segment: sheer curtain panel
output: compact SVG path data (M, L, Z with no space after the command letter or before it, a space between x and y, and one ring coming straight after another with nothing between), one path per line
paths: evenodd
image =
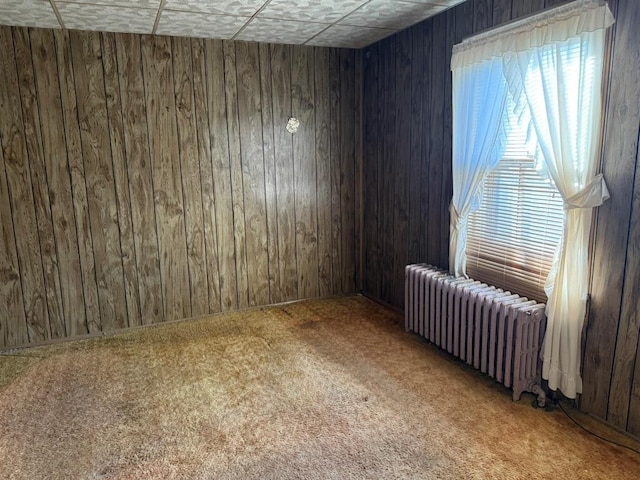
M479 63L453 69L453 149L452 160L453 182L453 196L450 207L450 271L457 276L466 276L466 259L467 225L468 216L480 206L484 181L489 172L497 166L505 147L504 132L505 110L507 91L503 70L502 60L498 58L490 58Z

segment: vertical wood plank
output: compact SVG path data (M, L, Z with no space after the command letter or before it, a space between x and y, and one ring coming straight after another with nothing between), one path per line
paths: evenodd
M634 435L640 434L640 308L637 295L640 289L640 149L636 140L636 154L634 182L634 192L632 196L632 205L623 290L621 311L612 376L610 397L608 409L608 421ZM637 138L640 138L640 127Z
M205 45L203 39L191 39L193 69L194 101L197 131L198 148L200 164L200 174L202 191L204 235L206 255L206 266L209 294L209 312L212 313L221 311L220 282L218 256L216 211L210 135L210 128L207 108L208 106Z
M247 277L249 306L264 305L269 303L269 270L268 237L266 210L264 153L262 123L259 47L257 43L240 42L236 44L236 58L240 146L242 154L242 167L243 203L247 265Z
M342 248L341 187L341 175L342 171L340 150L343 119L341 115L341 93L340 58L338 49L331 49L329 61L330 83L330 111L331 121L330 125L331 199L331 227L332 259L332 294L338 294L343 290L342 273L343 275Z
M434 32L431 57L432 67L432 80L430 92L430 102L431 126L430 135L431 139L429 154L430 159L429 184L429 218L428 229L434 232L442 232L443 228L449 229L443 220L445 213L441 209L442 183L444 172L444 138L445 134L444 121L445 97L444 99L445 80L442 66L447 65L446 61L447 55L445 51L446 45L446 15L439 15L434 18L433 23ZM440 257L442 238L439 234L431 234L430 238L427 261L440 267Z
M126 177L128 192L124 192L124 186L119 186L118 197L126 199L128 196L131 207L131 226L125 225L125 229L132 227L137 277L137 296L139 304L141 324L157 323L163 321L162 291L160 279L160 265L156 230L155 211L153 205L153 187L149 154L144 87L142 76L142 60L140 48L140 36L128 34L116 34L116 51L118 66L118 78L124 136L124 144L126 155L126 166L120 167L117 176L122 182ZM129 312L130 323L135 324L136 320ZM134 267L126 266L129 272Z
M365 229L363 259L364 267L363 290L378 296L380 281L378 262L379 258L377 241L379 237L378 208L378 160L379 150L378 146L379 130L379 58L378 45L374 44L366 49L364 55L364 84L365 88L364 101L364 146L363 157L364 179L364 196L363 209Z
M279 265L282 297L282 301L289 301L298 298L298 280L296 262L296 237L295 222L296 218L294 192L293 143L292 135L288 133L285 127L292 114L291 97L291 46L277 44L271 46L271 61L274 131L274 144L277 192L277 220Z
M200 316L209 312L209 293L204 236L202 192L196 121L194 107L194 93L192 60L190 39L184 37L172 37L172 50L176 116L180 165L181 169L182 190L184 198L186 239L192 316Z
M157 233L151 167L147 129L147 118L142 71L140 36L129 34L116 34L116 48L122 115L124 126L124 142L126 153L126 176L128 184L138 285L137 284L142 324L160 323L164 318ZM126 193L119 193L124 197Z
M340 176L341 180L340 191L341 195L342 245L341 251L342 255L342 293L350 293L355 291L356 256L356 217L355 213L356 179L355 161L356 149L355 141L356 137L356 124L355 114L356 110L355 81L355 55L353 50L342 49L340 53L340 107L341 111L340 158L341 169Z
M269 282L270 300L273 304L282 301L278 244L277 199L277 186L275 158L274 118L271 61L271 47L267 44L259 44L260 82L262 105L262 128L265 181L267 233L267 243L269 267Z
M512 9L511 0L493 0L493 25L496 26L504 23L508 21L512 18L511 11Z
M0 347L18 345L26 341L26 322L16 244L16 239L14 229L4 161L3 148L0 148Z
M394 227L393 232L395 248L393 254L393 279L392 304L404 306L403 289L404 268L407 263L409 231L408 201L409 167L411 139L411 91L411 72L412 66L411 45L411 30L406 30L398 34L398 51L395 57L396 63L396 73L395 82L398 87L398 93L396 107L396 123L395 127L396 149L395 153L396 165L393 206L394 212Z
M468 4L472 3L473 7L473 25L472 32L479 32L487 29L491 27L493 22L493 0L473 0L473 2L465 2ZM455 15L455 23L460 25L460 26L469 24L468 19L463 17L461 11ZM456 34L456 42L461 42L464 38Z
M183 196L177 139L177 132L170 41L169 37L143 36L141 41L150 151L154 190L160 257L160 266L164 305L164 320L171 320L191 317L190 290L186 241Z
M354 292L361 292L363 285L363 266L362 262L363 258L362 253L364 228L363 207L363 184L364 180L363 163L363 106L363 53L361 49L354 52L355 57L354 62L355 67L353 88L355 97L354 126L354 160L355 176L354 199L354 226L355 230L354 241L354 254L355 258L354 269Z
M71 186L75 226L78 242L78 249L82 281L82 290L86 320L84 326L80 321L81 316L75 317L79 320L71 323L71 330L66 333L73 335L100 331L100 312L93 246L93 242L90 229L89 209L79 123L75 87L75 77L73 69L69 33L64 30L54 30L54 34L56 56L67 154L67 159L71 181Z
M35 67L35 78L38 97L39 123L41 127L43 156L49 191L47 199L51 205L51 213L57 253L62 305L63 310L62 315L65 321L64 330L67 336L74 336L80 333L86 333L86 321L84 301L82 288L78 288L82 283L82 276L77 235L75 225L71 180L67 159L67 150L64 132L64 123L53 31L44 29L30 29L31 48Z
M230 164L231 192L233 211L233 230L235 246L236 277L238 293L238 308L246 308L249 304L249 289L248 282L246 236L244 212L244 194L239 126L237 76L235 43L230 41L223 41L224 65L224 82L226 98L227 116L228 142Z
M512 18L517 18L522 16L531 14L540 10L544 8L544 0L512 0Z
M50 202L39 117L39 113L29 35L27 28L15 28L13 32L16 61L27 155L28 155L33 190L33 194L44 277L49 323L46 327L47 332L40 339L58 338L66 336L56 245L54 236Z
M24 136L20 95L12 34L12 29L8 27L0 27L0 49L3 53L0 57L0 102L0 131L11 209L14 221L14 227L26 318L26 325L16 324L9 337L10 344L21 344L46 339L50 334L48 327L49 321L45 293L45 288L32 185L29 162Z
M394 237L392 233L394 229L393 200L395 192L395 175L399 174L394 167L396 140L395 136L397 116L396 105L397 95L396 74L396 58L398 36L395 35L384 41L384 60L382 66L384 73L383 88L382 95L384 95L384 111L381 134L383 155L380 159L380 170L382 174L382 193L380 197L382 212L382 228L379 232L382 238L381 265L382 286L381 291L382 299L386 302L390 302L394 288L393 281L393 265Z
M123 279L122 255L119 236L118 217L107 113L102 56L99 33L90 33L74 31L71 35L71 43L78 107L78 116L80 127L88 195L88 202L99 297L102 331L127 327L127 311Z
M320 100L315 107L315 134L317 185L318 257L318 295L323 296L331 295L332 290L332 260L331 195L331 173L330 125L331 121L330 113L330 103ZM318 99L329 99L331 94L330 87L330 56L329 49L323 48L314 48L315 88L314 96ZM339 275L336 271L333 275Z
M604 175L614 194L599 210L594 265L602 266L594 271L592 293L594 310L603 318L618 319L604 325L594 320L588 333L584 368L585 376L591 372L595 373L585 390L582 400L591 412L599 414L605 399L594 393L605 393L603 387L590 385L611 376L606 419L618 427L626 429L628 421L634 369L637 354L640 322L637 297L640 278L637 271L639 239L636 224L640 204L636 195L640 181L638 177L638 132L640 120L640 89L635 78L640 64L640 35L637 26L640 21L640 8L627 2L620 2L615 28L616 38L612 68L609 116L606 122ZM620 255L619 251L626 251L626 260ZM611 293L621 292L620 296Z
M424 123L425 114L423 97L426 91L425 73L424 36L424 23L411 29L412 36L411 81L411 139L408 177L409 181L408 187L409 191L409 238L408 263L418 263L421 259L421 240L425 233L421 219L421 210L420 194L422 187L422 180L421 176L423 159L422 148L423 140L425 136Z
M615 44L612 60L612 70L607 113L605 121L603 174L612 193L611 198L598 209L593 265L598 267L594 270L591 288L591 306L587 325L583 372L583 392L580 403L584 410L624 428L628 405L625 400L620 401L618 395L627 396L618 390L628 381L628 373L620 371L630 367L625 353L618 357L617 372L613 373L618 331L621 351L625 350L624 345L630 318L620 318L624 276L625 257L619 253L626 251L633 190L633 179L637 149L638 120L640 116L640 86L636 79L640 56L637 25L640 20L640 9L632 2L620 2L615 27ZM611 389L613 377L616 385ZM612 409L608 416L610 401Z
M236 263L233 210L231 187L231 176L227 124L227 114L224 77L224 58L222 41L214 40L205 40L206 67L206 73L211 152L214 187L215 211L217 226L217 241L221 306L222 312L238 308L238 293L236 275Z
M313 77L313 52L311 47L292 46L291 84L293 116L300 120L300 127L293 137L294 175L296 250L299 298L317 297L318 293L318 259L317 244L315 138L315 126L313 111L315 104Z
M120 239L120 246L122 253L122 266L124 275L123 279L127 306L127 326L133 326L142 325L139 291L139 284L135 246L133 235L132 215L127 166L127 159L125 150L124 127L119 81L115 34L109 33L101 33L102 54L108 123L110 135L111 150L117 207Z

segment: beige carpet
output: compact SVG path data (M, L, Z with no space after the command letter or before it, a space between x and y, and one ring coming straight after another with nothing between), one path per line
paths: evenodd
M640 456L603 442L578 429L559 411L547 413L530 408L531 395L513 404L509 391L403 331L397 315L361 297L311 301L142 329L115 336L0 354L0 479L523 479L527 478L638 479L640 472Z

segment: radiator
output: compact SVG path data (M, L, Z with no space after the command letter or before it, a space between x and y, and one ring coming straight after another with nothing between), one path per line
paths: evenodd
M527 391L538 394L538 406L544 406L544 393L540 386L541 379L539 353L546 323L545 305L472 279L457 278L444 271L426 264L413 264L405 267L405 330L414 332L513 390L513 401L519 400L522 392Z

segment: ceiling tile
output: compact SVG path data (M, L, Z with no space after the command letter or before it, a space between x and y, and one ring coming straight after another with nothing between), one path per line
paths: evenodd
M156 33L160 35L187 36L207 38L228 39L232 38L248 20L248 17L228 16L207 14L203 13L181 12L166 10L162 12Z
M244 16L252 16L262 7L266 0L173 0L167 0L164 7L165 10L171 10L197 12L201 12L221 15Z
M403 29L445 9L445 6L422 3L418 3L402 1L384 0L373 0L352 13L339 22L341 24L357 26L364 26L394 29Z
M118 6L110 6L57 2L59 12L66 27L70 29L106 31L111 32L152 33L157 11L152 9L131 8Z
M0 25L26 26L46 28L60 28L60 25L49 2L45 2L41 0L2 0L0 3Z
M356 48L362 48L396 32L396 30L362 27L356 27L345 25L333 25L306 43L308 45L333 47Z
M254 17L251 21L236 37L237 40L241 40L272 43L302 44L321 31L328 26L327 24L315 23L306 23L293 21Z
M333 23L365 3L368 0L344 0L340 1L330 0L273 0L257 15L260 17L266 17L280 19L287 19L325 23Z
M157 10L160 4L161 0L69 0L69 3L87 4L109 6L121 6L133 8L149 8ZM59 0L53 0L58 4Z

